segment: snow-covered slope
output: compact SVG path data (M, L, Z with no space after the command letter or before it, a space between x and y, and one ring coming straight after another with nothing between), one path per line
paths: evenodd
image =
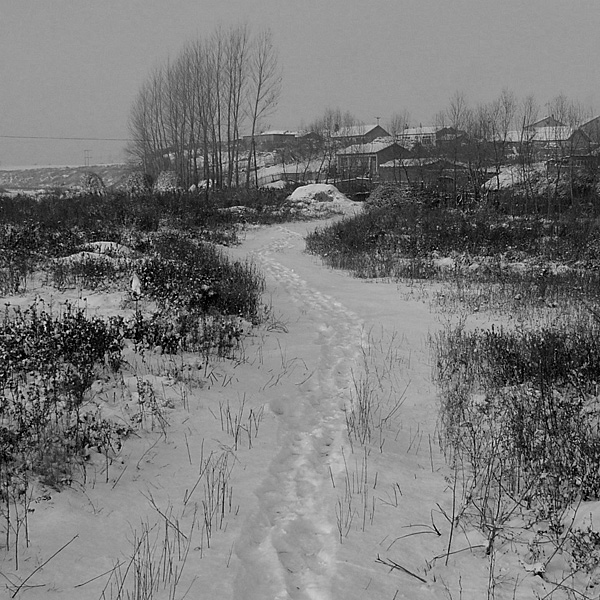
M143 391L152 390L169 425L165 429L150 419L111 457L91 455L85 479L62 491L38 489L30 502L28 548L22 542L16 563L14 551L2 554L0 593L12 593L25 582L15 597L72 600L118 599L134 592L134 575L161 577L160 592L151 597L165 599L176 581L175 597L247 600L479 599L489 597L489 561L481 536L468 528L452 531L453 494L450 471L436 444L436 391L431 379L429 337L442 325L422 295L397 283L360 280L322 266L318 258L305 254L303 236L320 223L303 222L280 226L250 228L242 245L228 250L234 257L253 260L266 274L266 302L272 306L269 322L251 333L238 360L203 364L197 355L131 357L120 388L100 379L94 385L95 401L116 418L131 419ZM523 567L508 547L495 552L494 597L527 599L546 594L544 581ZM132 312L134 307L123 308L123 294L82 293L75 289L65 293L71 301L101 315ZM347 434L359 407L370 410L372 420L360 438ZM32 284L29 294L10 301L26 305L35 295L58 302L56 290Z

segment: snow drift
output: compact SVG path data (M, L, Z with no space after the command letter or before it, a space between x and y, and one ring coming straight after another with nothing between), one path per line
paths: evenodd
M330 184L309 184L298 188L288 197L288 201L306 203L329 201L347 202L351 201L334 186Z

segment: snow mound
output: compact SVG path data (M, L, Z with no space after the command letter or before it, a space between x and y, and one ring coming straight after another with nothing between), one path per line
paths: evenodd
M135 260L122 255L114 255L91 251L81 251L67 256L54 258L51 262L57 265L72 266L83 263L110 264L119 269L128 269Z
M307 218L323 218L336 214L346 215L355 214L360 211L362 207L360 204L349 199L334 186L330 184L310 184L297 188L287 199L287 203L291 213L299 213Z
M276 181L268 183L262 186L261 185L262 189L284 189L287 185L286 181L282 180L276 180Z
M330 184L309 184L298 188L288 197L288 201L293 202L307 203L318 202L349 202L349 199L334 186Z
M82 250L90 252L95 252L101 254L118 257L119 256L131 256L134 254L133 250L128 247L115 242L107 241L99 241L86 244L82 246Z

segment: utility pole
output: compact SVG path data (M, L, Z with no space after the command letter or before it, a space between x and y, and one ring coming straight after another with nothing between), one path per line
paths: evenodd
M91 150L84 150L84 164L87 168L88 167L90 166Z

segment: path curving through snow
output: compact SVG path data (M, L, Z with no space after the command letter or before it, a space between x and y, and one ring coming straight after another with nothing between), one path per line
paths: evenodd
M230 250L234 258L252 260L264 272L274 311L286 324L286 332L266 337L260 344L270 354L260 368L277 371L277 384L264 390L263 401L277 420L278 436L271 454L250 486L254 505L249 507L234 549L232 598L236 600L350 600L368 598L438 598L442 592L433 577L428 578L428 560L444 551L445 536L410 535L416 525L430 522L439 502L449 511L443 459L435 445L437 405L436 390L432 381L429 337L439 326L421 292L393 282L361 280L325 266L319 258L305 253L305 234L329 222L319 221L249 229L243 244ZM371 380L392 404L401 407L392 420L376 430L376 440L363 446L348 441L345 410L360 391L361 379L371 367ZM381 556L400 563L418 577L392 572L376 560ZM393 377L387 383L377 377ZM288 368L292 363L303 368Z
M336 527L334 478L342 468L341 450L345 426L344 407L350 382L350 371L359 353L363 327L359 317L338 301L312 287L289 267L278 261L278 255L303 244L302 236L286 227L277 227L267 243L253 250L251 256L265 274L270 286L278 286L303 316L302 326L314 345L308 377L296 384L293 392L273 399L269 406L279 419L278 449L274 449L274 455L266 477L256 490L258 508L245 525L236 552L240 562L234 588L234 598L259 599L329 600L333 597L331 587L335 577L338 536Z

